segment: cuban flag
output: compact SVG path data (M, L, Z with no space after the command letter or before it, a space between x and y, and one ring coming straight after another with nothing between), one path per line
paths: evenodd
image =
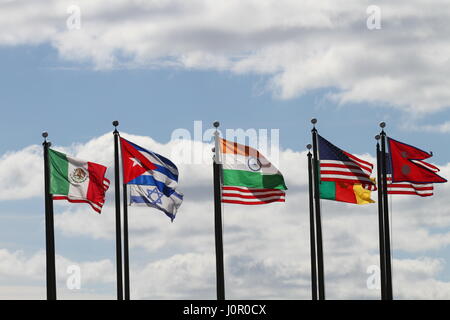
M123 169L123 179L124 183L130 185L130 204L153 207L162 211L173 220L183 200L183 195L176 190L178 183L178 170L175 164L168 159L151 151L145 149L121 137L121 145Z

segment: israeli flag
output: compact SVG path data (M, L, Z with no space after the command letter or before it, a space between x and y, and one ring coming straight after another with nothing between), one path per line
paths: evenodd
M152 163L157 167L154 170L150 170L139 176L128 183L130 186L130 205L145 206L156 208L162 211L173 220L183 200L183 194L179 193L176 189L178 185L178 170L175 164L168 159L160 155L142 148L136 145L132 145Z

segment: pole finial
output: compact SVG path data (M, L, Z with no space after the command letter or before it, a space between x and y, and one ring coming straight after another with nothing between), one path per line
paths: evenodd
M43 144L45 145L46 143L49 147L50 146L50 142L47 141L48 133L49 132L46 131L42 132L42 136L44 139L44 140Z
M311 121L311 122L314 126L317 122L317 119L316 118L312 118Z
M214 120L213 125L216 129L220 126L220 122L219 121L215 121Z
M115 130L114 130L113 134L118 135L119 133L118 129L117 131L117 126L119 126L119 121L116 120L112 122L112 126L113 125Z
M309 150L311 150L312 146L313 145L309 144L305 147Z
M381 139L381 136L380 135L376 135L375 138L377 141Z
M378 125L383 129L386 127L386 123L384 122L382 122Z

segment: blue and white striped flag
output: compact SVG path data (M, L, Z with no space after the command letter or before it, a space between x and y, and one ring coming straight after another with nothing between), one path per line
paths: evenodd
M122 138L122 155L124 166L124 175L133 177L133 172L141 174L126 183L130 186L130 205L146 206L153 207L162 211L173 220L183 200L183 195L176 190L178 183L178 170L175 164L168 159L151 151L145 149L133 143Z

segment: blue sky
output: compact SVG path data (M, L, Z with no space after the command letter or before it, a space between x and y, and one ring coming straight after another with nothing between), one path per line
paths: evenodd
M87 64L78 64L61 60L54 49L46 45L5 48L0 49L0 64L1 68L0 83L2 88L1 101L6 113L0 121L2 127L11 139L4 139L0 148L4 152L41 142L40 133L45 130L50 133L51 140L63 145L75 142L84 142L93 137L112 130L111 122L115 119L120 120L123 130L137 134L148 135L161 142L167 142L175 128L185 128L193 132L193 121L202 120L205 127L218 118L224 128L255 128L280 129L280 143L282 147L297 150L303 149L310 139L310 118L318 117L320 133L349 151L357 153L374 153L374 135L379 132L378 122L386 120L388 133L393 137L427 150L432 150L435 155L433 159L436 163L445 162L450 155L448 148L443 148L441 142L447 134L408 130L402 126L412 123L438 124L440 119L449 117L450 113L445 111L415 119L406 113L376 103L340 104L327 100L326 95L336 89L328 88L314 90L294 99L282 100L274 97L272 92L265 89L267 77L254 75L234 75L228 72L206 71L189 71L178 69L148 69L92 71Z
M112 120L120 120L120 130L132 141L168 157L175 143L169 139L173 131L182 127L193 133L194 121L202 121L204 131L217 119L223 129L280 129L280 168L288 182L287 206L273 205L250 209L227 205L224 216L227 290L230 298L266 298L309 299L309 247L305 144L310 143L310 118L317 118L319 133L341 148L373 161L378 123L385 120L389 136L435 154L430 161L441 167L443 177L450 177L450 150L447 142L450 131L448 42L450 24L445 1L438 0L430 10L423 10L421 1L406 11L402 4L381 1L383 28L370 32L366 26L368 1L349 1L344 6L328 0L317 4L294 1L267 1L265 7L252 0L245 6L237 0L219 4L206 0L193 0L189 6L178 0L138 5L122 0L113 3L77 1L83 20L80 30L67 30L67 1L34 2L32 10L24 10L25 0L0 3L0 77L1 130L0 169L0 298L44 298L45 280L43 271L44 229L42 192L41 133L48 130L50 139L59 149L112 167ZM209 164L179 164L185 201L173 225L164 215L133 208L130 229L133 297L144 299L214 298L214 283L211 175ZM426 200L410 197L393 199L394 292L398 298L450 299L450 186L438 185L435 196ZM56 247L60 260L58 287L63 298L115 298L114 270L113 201L111 187L102 216L83 206L56 202ZM378 292L366 289L367 267L378 263L376 205L362 207L323 201L326 266L329 297L337 299L357 298L378 299ZM65 290L65 265L80 264L87 280L79 293Z

